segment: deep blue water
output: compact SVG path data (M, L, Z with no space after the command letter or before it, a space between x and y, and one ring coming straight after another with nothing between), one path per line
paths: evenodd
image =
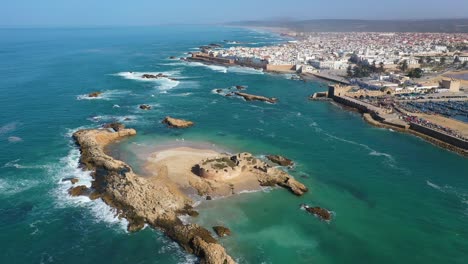
M145 28L52 29L0 29L0 248L0 263L193 263L195 258L186 254L158 231L147 229L131 235L125 231L125 222L114 218L111 211L102 202L68 197L66 191L69 185L61 182L62 178L73 176L89 182L90 176L77 168L78 152L69 136L78 128L98 126L109 121L122 121L139 131L139 135L117 146L129 153L137 146L179 141L207 142L232 151L246 151L259 155L277 153L294 159L298 165L291 173L310 187L310 192L301 199L279 189L200 204L200 218L193 220L207 227L221 223L232 229L234 236L220 240L240 263L466 263L468 255L468 163L466 159L415 137L369 126L355 113L348 112L328 102L309 102L307 96L325 88L319 83L289 81L288 76L267 74L252 70L190 64L166 59L170 56L181 56L201 45L228 40L247 42L254 46L268 45L284 41L279 37L268 33L235 28L191 26ZM248 92L280 98L280 102L275 105L223 97L212 92L216 88L225 88L233 85L248 85ZM301 202L332 209L336 218L330 223L322 222L298 209ZM170 130L159 122L167 115L194 120L197 125L189 130ZM137 73L163 72L177 78L178 82L140 80ZM83 95L94 91L104 91L103 99L83 100ZM152 111L140 111L138 104L152 104Z

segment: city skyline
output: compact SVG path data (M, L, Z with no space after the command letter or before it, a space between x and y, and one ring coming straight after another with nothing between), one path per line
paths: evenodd
M467 18L468 2L459 0L446 0L442 6L440 1L431 0L427 1L419 0L408 2L402 0L388 1L383 1L377 5L374 1L367 0L359 1L359 3L339 0L296 1L293 5L280 1L274 1L260 0L255 2L243 0L232 2L222 3L212 0L207 0L200 2L184 0L172 3L157 3L153 1L141 0L136 2L120 1L101 1L97 2L89 0L79 1L64 1L48 0L39 2L28 0L19 0L19 1L4 3L0 12L0 26L130 26L168 24L214 24L248 20L297 20L320 19L351 19L374 20L409 20L432 19Z

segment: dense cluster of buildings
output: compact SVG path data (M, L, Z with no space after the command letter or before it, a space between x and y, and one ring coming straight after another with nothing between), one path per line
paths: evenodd
M436 62L443 60L453 62L457 57L460 62L468 61L468 55L459 48L468 46L468 34L422 33L361 33L351 32L349 33L309 33L296 40L281 45L261 47L231 47L226 49L211 51L213 56L227 58L259 66L274 65L281 65L294 66L305 71L310 71L324 69L346 69L349 64L349 60L353 55L358 60L372 64L383 65L387 68L394 67L405 59L410 67L419 67L421 60Z

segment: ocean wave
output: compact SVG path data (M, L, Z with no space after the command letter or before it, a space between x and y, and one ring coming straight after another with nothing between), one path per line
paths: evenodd
M194 93L188 92L185 93L175 94L171 94L171 96L173 96L186 97L191 95Z
M39 181L24 179L13 179L15 180L0 179L0 196L9 196L11 195L20 193L30 189L37 186L39 183Z
M63 137L67 138L68 139L72 138L73 134L74 133L79 130L88 129L90 129L94 127L94 126L87 125L85 126L81 126L77 128L72 129L68 128L66 129L64 135L63 133Z
M77 147L71 142L70 144L71 149L67 156L63 157L55 167L51 171L51 173L56 182L56 188L51 192L55 198L55 206L59 208L71 207L69 206L87 208L94 218L95 222L102 222L111 227L118 227L118 230L126 232L126 228L128 224L127 219L119 219L115 210L104 203L101 199L91 200L86 196L73 197L68 194L68 189L74 185L69 181L63 181L63 179L70 178L75 178L79 179L78 185L83 185L90 187L93 180L90 171L86 171L79 168L79 163L80 153Z
M97 123L105 122L108 123L114 122L125 123L129 123L133 124L139 121L139 116L133 115L118 116L110 115L97 115L99 116L95 116L88 118L89 121Z
M426 180L426 184L431 187L437 190L441 190L441 187L433 183L428 180Z
M354 145L359 146L369 151L369 155L374 156L381 156L385 157L390 161L394 162L395 161L392 155L383 152L379 152L364 144L349 140L345 139L332 135L328 133L323 133L330 138L343 142Z
M8 141L11 143L15 143L22 142L23 140L22 138L15 136L10 136L9 138L8 136Z
M158 242L158 244L163 245L163 246L159 248L158 253L161 254L170 254L176 256L179 260L178 264L194 264L198 262L198 258L191 254L185 253L187 252L182 251L181 247L175 242L171 240L165 236L162 235L157 238Z
M200 67L204 67L212 70L218 72L224 73L228 73L249 74L253 74L260 75L264 74L263 70L258 70L253 68L237 66L229 66L231 67L222 66L218 65L206 64L199 62L182 62L187 66Z
M445 184L447 185L439 185L432 182L428 180L426 180L426 184L430 187L434 189L443 193L456 196L462 204L468 205L468 190L455 187Z
M255 74L262 75L264 74L263 70L259 70L252 68L236 66L232 66L234 67L229 67L227 68L228 72L238 73L243 74Z
M156 88L162 91L170 90L171 89L179 85L181 83L178 81L167 79L161 79L158 86Z
M130 94L130 91L116 90L105 90L107 91L103 91L99 96L95 97L89 97L89 94L82 94L77 96L77 100L103 100L107 101L115 99L121 97L121 96Z
M20 160L21 159L17 159L12 161L11 161L4 164L3 167L3 168L7 168L26 169L46 169L46 170L50 168L50 165L22 165L18 163Z
M171 77L175 77L179 78L180 72L175 70L176 71L154 72L122 72L115 74L115 75L131 80L135 80L144 82L148 82L157 84L158 85L154 88L157 88L162 91L171 89L179 85L180 81L168 78L162 77L164 78L142 78L142 75L146 74L150 74L155 75L162 73L163 74Z
M184 66L195 67L204 67L218 72L227 73L227 67L216 65L206 64L199 62L186 61L182 61L177 63Z
M16 130L18 125L19 125L19 122L13 122L6 124L0 127L0 136L7 133L12 132Z

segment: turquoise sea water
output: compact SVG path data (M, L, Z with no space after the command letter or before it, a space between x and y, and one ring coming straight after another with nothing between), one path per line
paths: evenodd
M295 160L298 165L291 173L311 189L304 197L297 197L282 189L240 195L233 198L202 203L199 207L201 214L195 221L209 228L218 223L232 229L233 236L221 239L230 254L242 263L466 263L468 259L468 163L466 159L415 137L369 126L356 113L348 112L328 102L309 102L306 96L325 88L319 83L306 83L290 80L284 75L263 74L253 70L189 64L166 59L170 56L179 56L201 45L228 40L248 42L258 46L282 42L278 36L244 29L194 26L184 27L74 29L0 29L0 249L0 263L195 263L195 259L181 250L158 231L148 229L132 234L125 232L125 221L114 218L110 209L101 202L68 197L66 191L70 184L60 182L63 177L80 177L84 183L90 179L87 173L77 169L78 152L69 137L77 128L94 127L106 122L131 118L124 123L139 130L139 135L119 145L117 149L129 151L125 158L132 160L130 150L140 146L184 141L208 143L234 152L246 151L259 155L277 153ZM223 97L212 92L216 88L225 88L234 85L248 85L247 92L280 98L276 105ZM301 203L325 207L335 212L333 221L325 223L299 209ZM166 114L195 121L196 126L187 130L170 130L159 122ZM166 72L180 81L144 81L129 72ZM80 96L95 91L104 91L103 99L87 100ZM140 111L137 106L144 103L152 105L152 111Z

